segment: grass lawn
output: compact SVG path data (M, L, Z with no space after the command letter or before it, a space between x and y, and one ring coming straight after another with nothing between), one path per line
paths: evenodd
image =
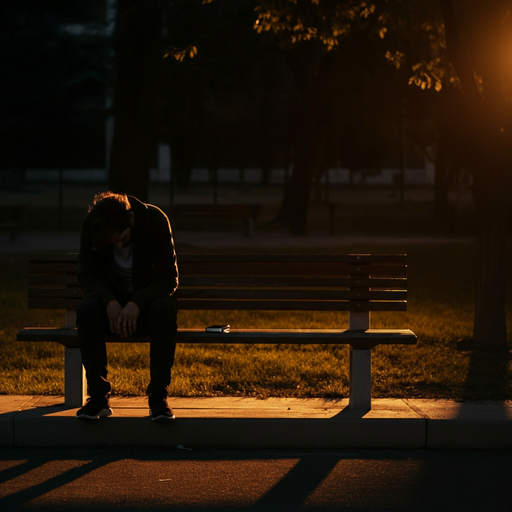
M372 318L372 327L410 328L418 335L417 346L376 347L373 351L373 397L480 399L512 399L512 361L489 357L478 357L455 349L457 342L471 337L474 301L474 279L477 253L476 244L454 243L401 246L341 247L334 249L299 252L353 253L358 252L387 253L403 252L408 254L409 276L409 309L407 313L375 313ZM173 373L172 394L177 396L346 397L348 393L348 348L344 346L202 345L178 345ZM59 311L35 311L26 309L26 256L0 255L0 393L27 394L62 394L64 385L64 349L55 343L19 343L15 341L17 331L24 326L63 325L63 313ZM268 313L190 312L179 313L180 327L201 327L215 323L229 323L232 327L273 328L307 327L347 328L349 316L345 313ZM109 349L110 375L116 395L143 395L148 382L149 347L144 345L110 344ZM512 326L512 308L509 294L507 312L509 332Z

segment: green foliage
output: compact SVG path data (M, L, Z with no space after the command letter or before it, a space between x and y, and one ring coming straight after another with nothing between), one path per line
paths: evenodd
M445 84L459 84L458 79L447 55L443 21L435 4L417 0L413 2L400 0L367 2L359 0L341 2L336 0L261 0L256 8L257 19L254 28L258 33L271 32L279 34L288 45L305 41L318 41L329 51L339 46L341 40L354 31L365 31L368 40L378 34L378 37L387 41L387 50L383 55L397 70L404 65L408 66L409 82L423 89L433 89L439 92Z
M347 35L358 21L368 19L375 11L375 5L369 2L353 1L342 2L329 0L262 0L255 9L257 16L254 28L258 33L268 32L272 31L276 34L282 34L288 42L293 44L303 41L320 41L330 51L338 45L340 37Z

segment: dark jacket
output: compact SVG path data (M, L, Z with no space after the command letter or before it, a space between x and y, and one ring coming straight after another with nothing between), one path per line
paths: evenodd
M134 216L134 225L132 234L133 254L132 280L134 292L130 299L142 309L157 298L173 294L178 286L178 270L172 232L168 218L158 207L143 203L134 197L128 196ZM81 234L78 277L78 283L86 295L98 298L105 307L110 300L119 299L122 295L119 291L113 249L110 244L99 250L92 247L89 213L83 219Z

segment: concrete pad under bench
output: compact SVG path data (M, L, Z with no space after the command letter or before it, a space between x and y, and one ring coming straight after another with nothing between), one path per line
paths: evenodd
M467 449L472 448L481 449L512 448L512 401L467 401L433 400L410 399L406 401L410 406L422 412L427 419L427 441L426 446L430 448L452 448Z
M94 421L83 421L75 419L76 409L67 409L61 404L55 404L55 397L39 400L38 407L29 407L15 415L14 445L19 447L166 446L258 448L351 448L362 447L419 448L425 445L425 420L401 400L375 400L371 412L358 411L348 408L348 400L296 399L273 398L266 400L247 398L172 398L170 402L177 416L176 420L163 423L153 422L148 417L147 398L114 398L110 401L114 411L113 416Z

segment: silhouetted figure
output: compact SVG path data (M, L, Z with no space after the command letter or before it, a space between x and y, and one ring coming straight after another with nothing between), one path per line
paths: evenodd
M108 192L97 194L83 221L81 235L78 281L85 295L77 311L77 325L82 359L85 370L90 398L77 413L77 418L94 419L113 414L109 404L111 385L108 379L107 358L105 335L109 333L126 338L135 333L145 332L150 334L150 381L148 388L150 414L153 420L173 419L174 415L167 402L176 343L176 330L177 303L173 295L178 286L178 271L171 227L167 216L156 206L142 203L134 197Z

